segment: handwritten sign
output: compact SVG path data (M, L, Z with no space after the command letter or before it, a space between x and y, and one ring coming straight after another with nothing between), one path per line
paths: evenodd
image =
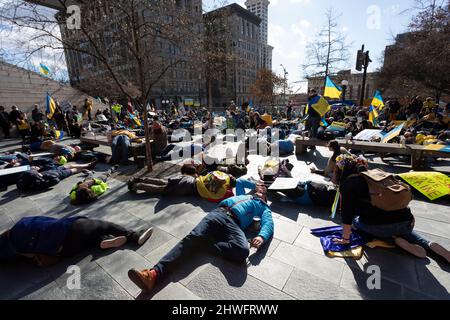
M450 178L444 174L437 172L409 172L411 173L400 174L399 176L410 185L414 188L420 192L432 201L442 197L450 194Z

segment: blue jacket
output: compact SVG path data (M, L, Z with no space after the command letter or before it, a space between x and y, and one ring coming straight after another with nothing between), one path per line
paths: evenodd
M57 219L46 217L38 216L24 218L14 225L14 227L10 230L8 239L2 237L2 241L0 241L0 260L14 260L19 254L42 254L50 256L58 256L61 250L66 237L75 221L82 218L81 217Z
M220 207L226 207L231 208L232 211L236 216L240 222L240 227L244 230L248 229L252 225L254 217L261 217L261 229L258 236L260 236L266 241L273 237L274 229L274 225L272 217L272 213L269 207L265 202L250 195L251 196L238 196L226 199L219 204Z

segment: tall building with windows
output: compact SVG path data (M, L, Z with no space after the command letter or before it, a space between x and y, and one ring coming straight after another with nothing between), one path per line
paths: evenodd
M222 110L229 106L231 101L235 101L239 105L251 101L252 97L250 90L251 85L256 81L256 75L260 62L260 35L259 28L261 23L261 19L244 8L239 5L234 3L207 13L203 16L206 26L205 31L218 52L224 52L210 68L221 70L220 75L216 75L212 85L213 105L214 109L218 110Z
M204 69L186 53L198 50L190 39L180 40L176 43L165 38L165 34L176 32L156 30L165 26L169 28L175 26L173 13L179 10L190 16L190 23L195 25L195 31L200 35L203 31L203 12L201 0L175 0L172 5L167 1L155 1L140 7L136 5L136 20L138 24L145 25L145 31L140 39L141 52L147 52L152 53L154 63L143 68L149 82L154 80L156 84L152 86L148 102L160 108L164 104L207 105L206 95ZM125 36L120 37L118 29L123 33L124 26L130 23L130 15L122 12L115 7L114 1L96 0L87 2L78 0L70 0L66 3L75 4L82 3L81 12L88 12L94 18L88 19L82 14L84 27L92 33L99 50L106 52L108 66L114 71L131 93L133 87L138 87L139 83L137 62L133 57L134 48L130 48ZM66 61L71 85L83 91L96 96L103 94L113 99L121 99L121 91L108 88L109 79L103 80L111 74L107 68L90 54L83 51L93 52L92 44L81 31L69 30L63 22L61 26L61 33L64 43L74 43L75 49L65 48ZM58 10L64 10L60 0L28 0L27 1ZM157 71L165 68L170 65L160 79ZM148 28L148 21L152 21L154 28ZM154 36L157 31L162 36ZM177 38L171 34L170 38Z
M245 5L250 12L257 16L261 19L260 34L260 68L272 70L272 59L273 47L268 44L268 24L269 8L270 0L246 0Z

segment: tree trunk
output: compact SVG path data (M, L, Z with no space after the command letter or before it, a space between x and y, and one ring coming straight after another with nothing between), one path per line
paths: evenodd
M213 125L213 114L212 116L213 110L213 100L212 87L212 83L211 79L208 79L208 100L210 117L209 124L209 128L212 129Z

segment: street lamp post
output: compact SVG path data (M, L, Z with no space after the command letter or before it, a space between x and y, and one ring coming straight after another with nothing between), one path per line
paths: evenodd
M343 91L342 96L342 101L345 102L346 98L346 94L347 88L349 84L350 83L346 80L342 80L341 84L342 86Z
M279 65L283 68L284 73L284 77L283 92L284 97L283 102L285 105L287 101L286 97L287 98L286 92L287 88L287 77L288 73L286 69L283 64Z

